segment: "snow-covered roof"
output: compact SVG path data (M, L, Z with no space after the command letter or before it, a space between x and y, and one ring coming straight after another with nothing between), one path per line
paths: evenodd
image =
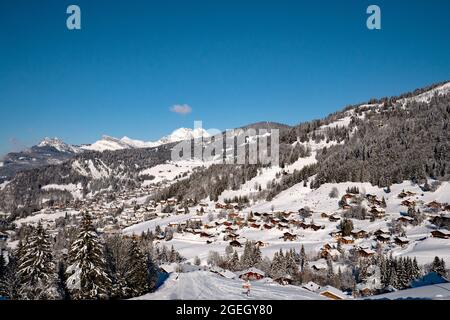
M450 236L450 231L445 229L438 229L440 230L435 230L445 235Z
M239 273L239 277L240 276L250 273L261 274L259 275L265 276L265 272L262 271L256 268L252 267L253 268L250 268Z
M332 294L342 299L347 299L348 297L345 293L338 289L334 287L328 285L326 286L321 288L316 292L322 295L327 292Z

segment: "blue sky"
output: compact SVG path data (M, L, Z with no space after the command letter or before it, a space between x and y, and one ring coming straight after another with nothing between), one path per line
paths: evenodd
M155 140L179 127L192 127L194 120L202 120L205 128L227 129L254 122L268 120L291 124L322 117L349 104L365 101L371 98L398 94L439 81L450 80L450 1L373 0L312 1L218 0L151 1L49 0L2 0L0 6L0 154L30 146L46 136L57 137L74 144L94 142L104 134L120 137L125 135L142 140ZM82 31L69 31L66 27L66 7L71 4L80 5L82 13ZM366 7L371 4L380 5L382 12L382 31L371 31L366 28ZM193 112L183 115L171 112L170 108L177 104L188 104Z

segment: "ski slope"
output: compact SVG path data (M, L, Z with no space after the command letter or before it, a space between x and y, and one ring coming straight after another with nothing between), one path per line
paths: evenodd
M239 280L227 279L207 271L197 271L188 273L172 274L160 288L156 292L145 295L134 300L326 300L326 298L302 288L293 286L282 286L278 284L264 280L252 282L251 292L249 296L245 295L242 286L245 281Z

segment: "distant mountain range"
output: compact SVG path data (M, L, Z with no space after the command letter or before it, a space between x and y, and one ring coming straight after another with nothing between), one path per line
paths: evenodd
M170 134L156 141L150 142L133 139L126 136L122 138L117 138L105 135L99 140L91 144L87 144L79 146L68 144L58 138L46 138L36 145L23 151L10 153L5 156L0 163L0 183L4 182L12 177L17 173L24 170L62 163L78 154L89 151L94 152L114 151L131 149L154 148L159 146L187 140L196 139L202 137L207 138L211 136L208 131L202 128L191 129L189 128L180 128L175 130ZM240 128L245 129L252 127L256 129L265 128L277 128L285 130L290 126L269 122L259 122Z

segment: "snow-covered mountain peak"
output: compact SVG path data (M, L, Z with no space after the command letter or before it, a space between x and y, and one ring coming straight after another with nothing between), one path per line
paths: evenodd
M38 147L51 147L61 152L73 153L77 153L80 151L77 147L67 144L58 138L50 138L46 137L45 139L40 142L37 146Z
M171 134L160 139L159 142L161 144L165 143L169 143L187 140L200 138L202 137L206 138L210 137L210 135L205 129L201 128L192 129L188 128L181 128L174 130Z

